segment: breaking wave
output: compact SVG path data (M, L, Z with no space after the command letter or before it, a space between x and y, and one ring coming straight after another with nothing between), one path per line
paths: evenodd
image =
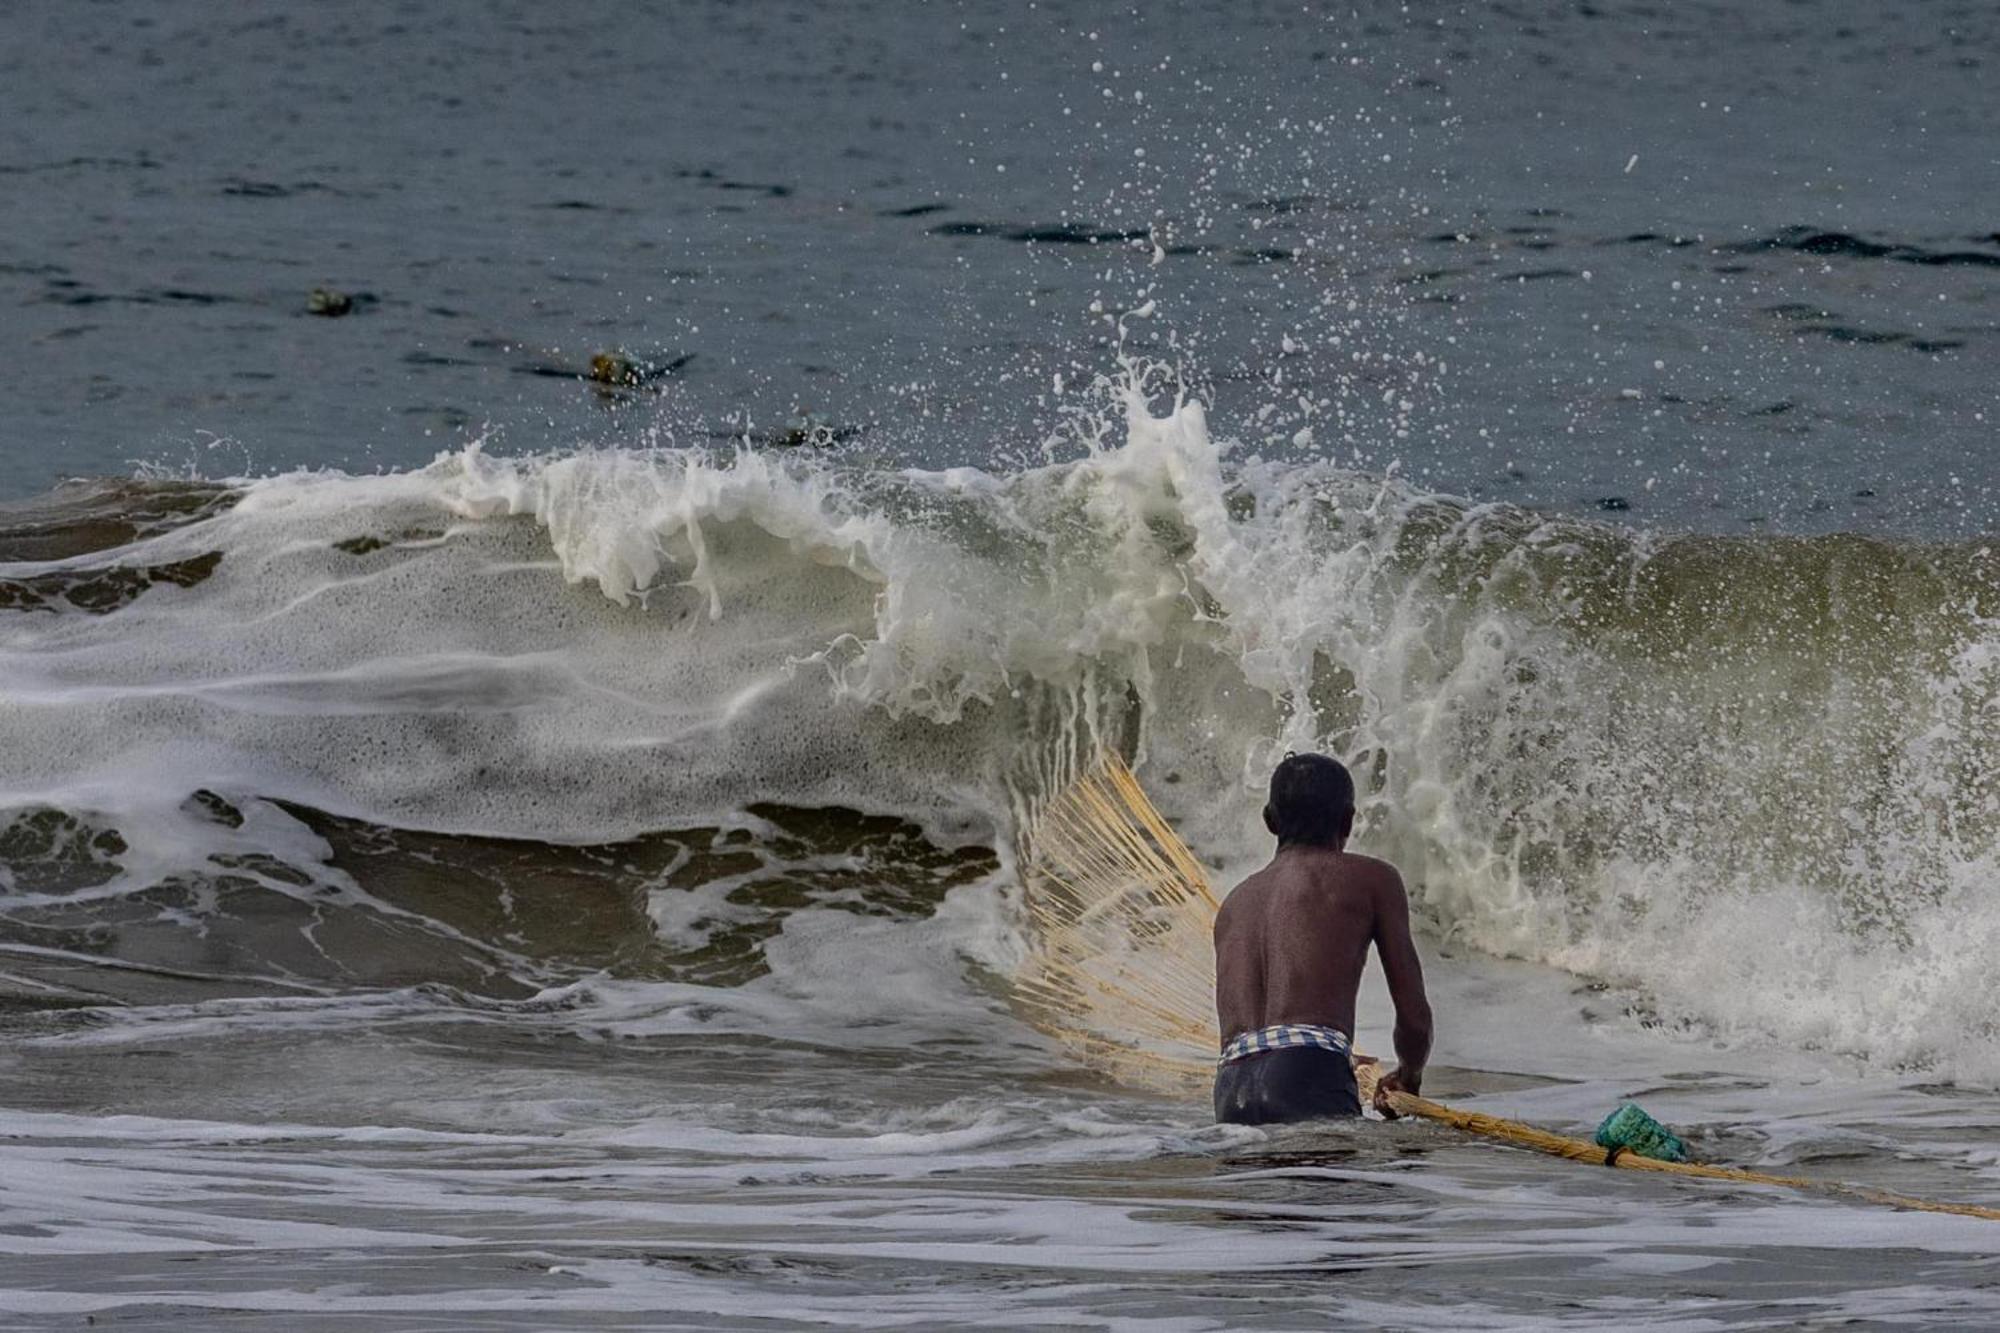
M1430 494L1332 466L1231 458L1192 401L1157 415L1129 389L1121 441L1013 473L869 469L794 451L616 450L504 459L471 447L415 472L369 477L307 472L228 486L81 483L0 515L0 956L15 1002L83 1002L105 969L143 969L167 995L206 977L255 975L268 988L439 983L517 996L585 970L727 986L800 959L764 950L789 914L819 907L887 919L932 916L953 891L1000 889L1016 811L1097 744L1119 746L1223 880L1261 858L1260 780L1286 748L1329 750L1353 765L1362 788L1361 843L1401 863L1431 937L1444 946L1542 961L1630 989L1632 1012L1672 1031L1813 1045L1980 1078L2000 1077L2000 999L1985 980L2000 930L2000 566L1990 545L1640 532Z

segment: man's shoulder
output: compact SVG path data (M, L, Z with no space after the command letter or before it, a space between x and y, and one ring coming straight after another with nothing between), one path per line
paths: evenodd
M1349 873L1374 884L1400 886L1402 881L1399 871L1393 864L1383 859L1359 853L1344 852L1342 858Z
M1240 908L1262 895L1271 877L1271 868L1266 866L1250 874L1240 881L1225 894L1221 903L1221 910L1226 913L1234 903Z

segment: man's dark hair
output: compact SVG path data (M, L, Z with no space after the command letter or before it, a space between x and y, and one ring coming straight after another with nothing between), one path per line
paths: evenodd
M1272 773L1268 803L1264 811L1265 824L1282 845L1293 843L1332 847L1344 841L1351 832L1355 811L1355 789L1349 770L1333 758L1316 754L1288 754Z

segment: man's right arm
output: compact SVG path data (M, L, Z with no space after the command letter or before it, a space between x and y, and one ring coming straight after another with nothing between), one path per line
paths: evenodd
M1399 1067L1381 1080L1381 1090L1419 1093L1423 1070L1432 1046L1433 1021L1424 986L1421 966L1411 933L1406 889L1394 868L1385 866L1385 876L1378 891L1375 918L1375 941L1396 1013L1393 1038Z

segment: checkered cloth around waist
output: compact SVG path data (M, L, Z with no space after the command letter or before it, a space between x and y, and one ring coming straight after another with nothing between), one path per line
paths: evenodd
M1323 1026L1300 1024L1280 1024L1237 1035L1224 1046L1218 1064L1227 1064L1259 1053L1286 1048L1314 1046L1345 1056L1350 1052L1349 1038L1339 1030Z

